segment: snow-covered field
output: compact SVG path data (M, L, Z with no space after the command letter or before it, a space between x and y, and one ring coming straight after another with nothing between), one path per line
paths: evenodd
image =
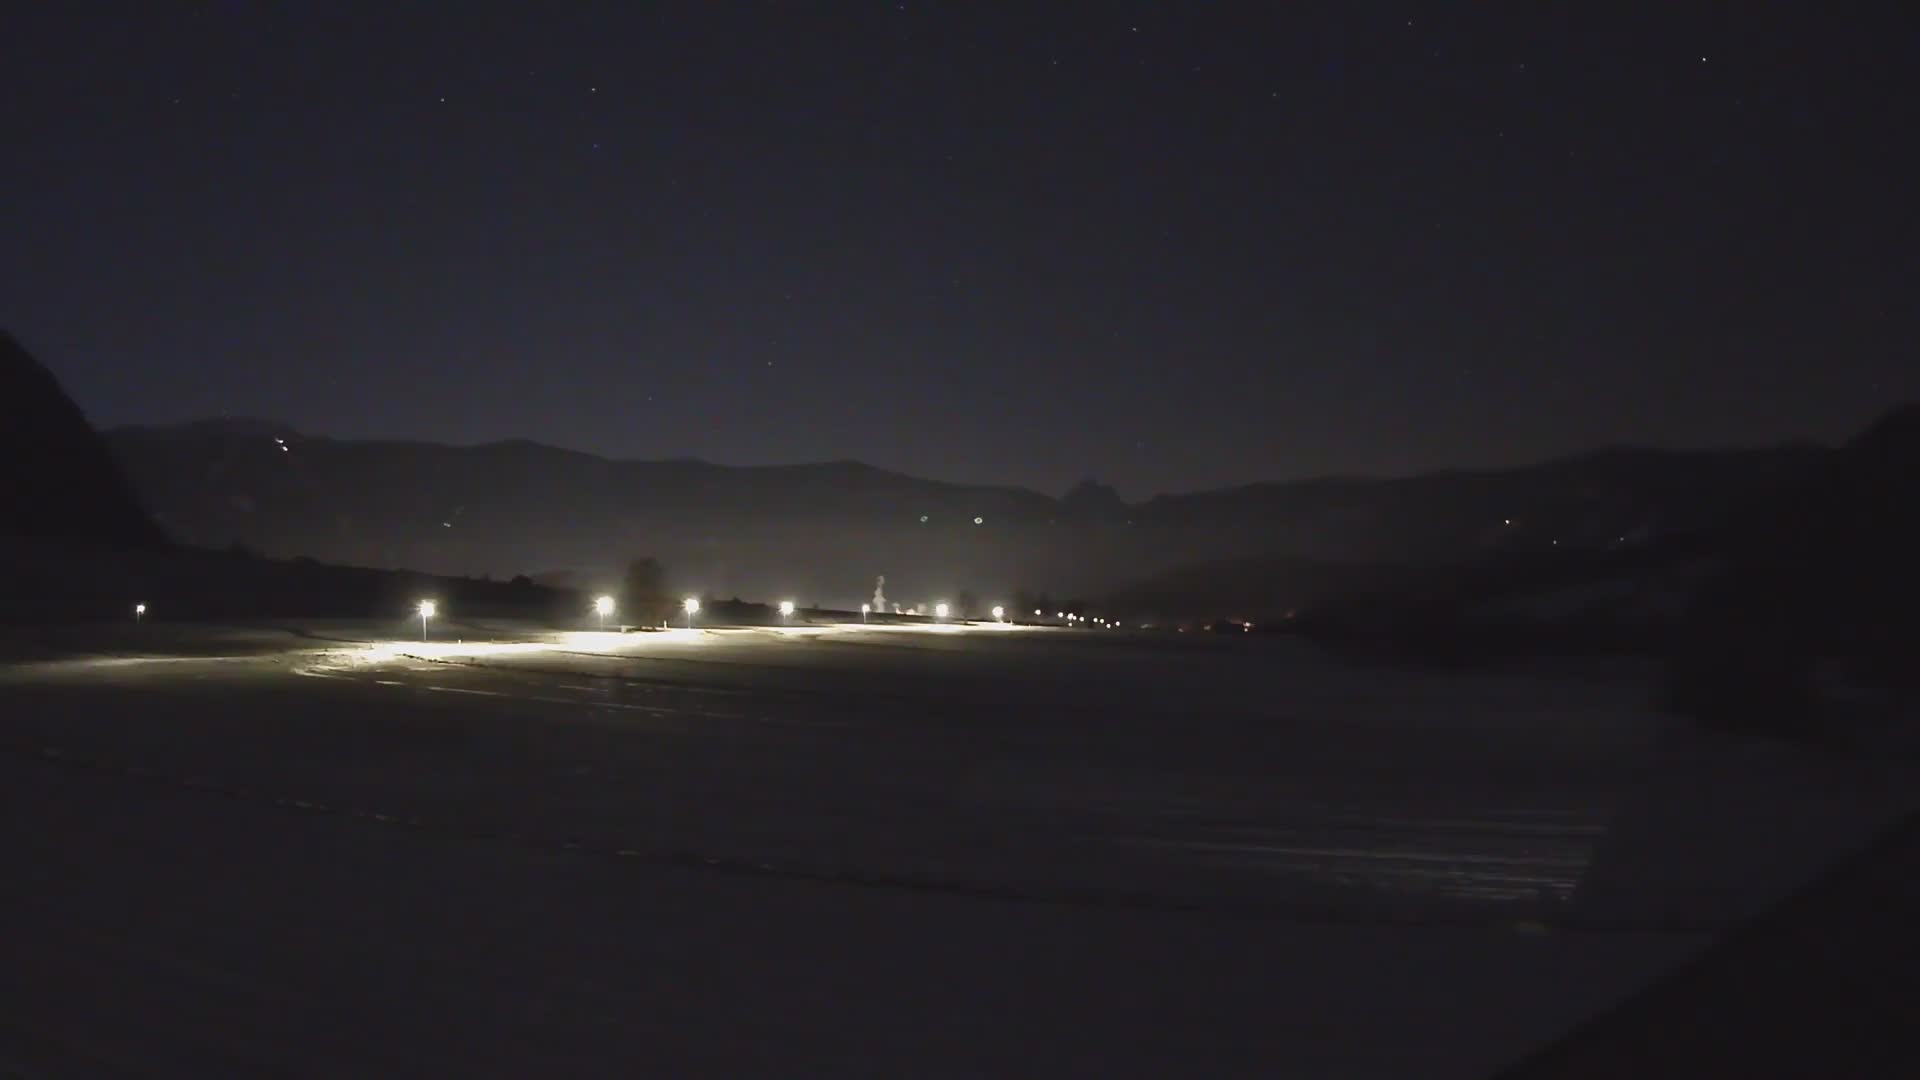
M1642 984L1853 848L1912 800L1907 768L1703 737L1647 708L1651 672L1628 662L1453 673L1341 666L1293 642L986 628L806 627L616 635L449 622L427 643L405 640L406 625L132 629L10 641L0 687L15 880L3 917L37 943L5 985L26 1004L0 1028L0 1061L116 1053L198 1067L218 1056L334 1074L433 1061L496 1074L559 1069L1095 1074L1191 1071L1340 1076L1481 1075ZM84 1021L83 989L117 979L124 999ZM341 1023L383 1033L343 1043L323 1035Z

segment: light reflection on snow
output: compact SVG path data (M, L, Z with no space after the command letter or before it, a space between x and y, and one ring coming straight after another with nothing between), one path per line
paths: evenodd
M534 653L550 650L555 646L542 642L496 642L388 641L371 643L354 655L373 662L381 662L408 658L429 660Z
M709 645L754 638L810 639L862 635L964 635L977 632L998 634L1049 629L1008 623L982 622L972 623L880 624L841 623L782 626L705 628L673 628L635 632L609 631L559 631L534 639L502 641L432 640L396 640L372 642L347 654L365 662L379 663L405 659L448 660L536 654L544 652L587 652L614 655L635 654L653 649Z

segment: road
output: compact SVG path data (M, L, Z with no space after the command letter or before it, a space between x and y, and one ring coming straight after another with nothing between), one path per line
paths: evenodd
M1785 766L1773 755L1692 745L1645 707L1645 673L1610 665L1458 674L1344 668L1285 641L1145 640L1088 632L830 627L612 635L450 622L430 644L387 638L388 627L164 628L10 642L16 661L0 672L9 875L0 912L21 948L5 969L0 1061L39 1075L369 1074L425 1071L501 1075L635 1072L1010 1074L1484 1075L1673 966L1836 856L1901 806L1911 778L1852 765ZM1671 816L1708 779L1722 791L1766 790L1797 832L1745 852L1708 813L1697 845L1675 852Z

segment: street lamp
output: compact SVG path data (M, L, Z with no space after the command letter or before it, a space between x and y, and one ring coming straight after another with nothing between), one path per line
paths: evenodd
M146 605L143 603L136 603L134 606L134 612L137 623L141 621L146 611Z
M871 607L870 603L861 603L860 610L863 624L868 621L868 617Z
M790 600L782 600L779 605L779 611L784 623L792 616L795 610L795 603Z
M1004 621L1005 611L1004 606L996 605L991 610L991 614L996 621Z
M687 597L683 602L683 610L687 617L687 628L691 629L693 625L693 617L700 609L700 601L694 597Z
M419 601L417 610L421 620L423 641L428 640L428 621L437 614L437 606L434 600L426 599Z
M943 601L935 605L934 612L937 619L944 619L948 617L950 609L949 605Z
M615 602L612 596L603 595L597 598L594 603L594 610L598 617L600 630L604 631L607 617L615 611Z

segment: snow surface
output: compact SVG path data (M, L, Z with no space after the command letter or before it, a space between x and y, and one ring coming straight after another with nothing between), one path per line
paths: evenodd
M7 973L0 1063L158 1063L160 1073L280 1069L324 1075L419 1069L501 1075L654 1069L732 1073L1481 1075L1621 997L1811 877L1913 802L1910 767L1703 737L1646 707L1652 673L1636 663L1556 664L1460 673L1341 666L1290 642L1044 631L806 628L629 635L561 634L452 620L424 647L385 625L146 629L90 641L41 637L0 673L10 881L0 914L29 947Z

